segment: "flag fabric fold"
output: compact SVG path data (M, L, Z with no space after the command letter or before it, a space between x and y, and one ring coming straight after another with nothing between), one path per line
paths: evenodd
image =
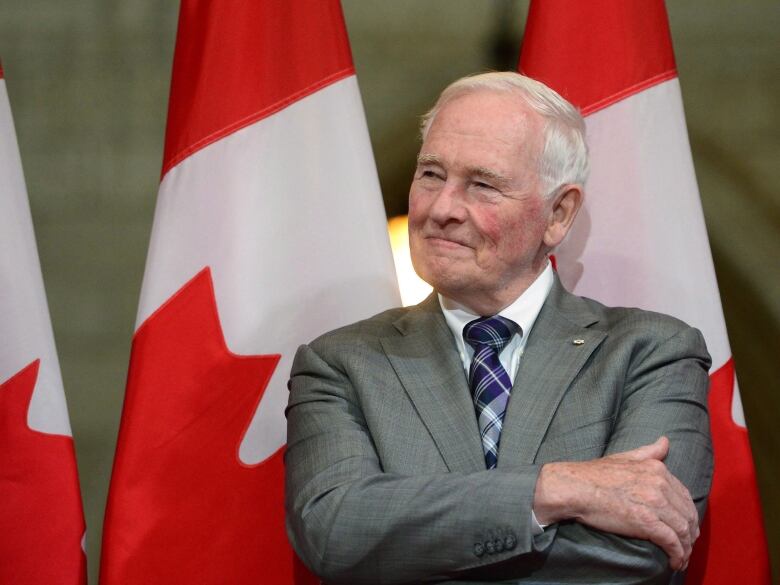
M532 0L520 57L520 71L549 85L581 109L586 121L591 159L591 176L586 187L585 205L567 241L556 251L557 267L562 280L569 289L611 305L636 306L673 315L702 330L713 360L709 401L715 458L713 484L700 538L695 547L686 582L709 585L769 583L769 562L756 478L692 162L666 11L663 1L582 0Z
M3 72L0 66L0 537L0 583L19 585L81 585L86 583L86 560L84 552L85 527L74 448L57 355L35 240L31 215Z
M132 349L125 400L105 519L101 573L102 585L134 583L306 583L313 579L296 561L285 536L283 502L283 453L288 374L296 347L326 331L400 304L379 187L339 1L297 0L286 2L241 0L228 4L189 1L181 3L173 70L162 175Z

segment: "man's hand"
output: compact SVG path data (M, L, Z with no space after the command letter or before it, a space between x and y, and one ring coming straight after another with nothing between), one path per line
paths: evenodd
M698 514L689 492L683 484L669 472L663 462L669 450L669 440L661 436L655 443L629 451L589 461L550 463L542 467L535 490L534 512L540 524L549 524L570 518L595 528L620 535L648 540L662 548L669 557L671 568L677 570L686 568L693 544L699 535Z

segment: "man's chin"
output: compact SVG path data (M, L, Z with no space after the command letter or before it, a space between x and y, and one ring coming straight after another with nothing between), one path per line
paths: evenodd
M450 272L438 271L430 271L420 275L421 278L431 286L437 292L447 297L455 299L460 297L471 289L473 285L473 278L469 278L461 274L454 274Z

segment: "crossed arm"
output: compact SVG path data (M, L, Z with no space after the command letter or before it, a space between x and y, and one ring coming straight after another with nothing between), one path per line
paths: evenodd
M693 498L702 512L712 469L706 417L707 355L690 339L678 347L697 347L697 351L665 352L659 363L646 363L627 392L604 458L581 462L559 462L472 473L386 473L362 409L362 397L342 363L338 363L326 345L301 348L295 360L288 411L287 486L288 533L300 557L327 582L372 583L396 583L435 581L457 578L483 580L530 577L536 582L555 582L585 574L594 579L633 582L641 575L648 582L667 582L672 569L684 568L698 532L698 517ZM504 550L490 556L474 554L474 539L501 537ZM532 536L529 511L533 509L541 523L550 525L541 536ZM659 411L655 418L647 418L647 408ZM665 421L654 427L650 420Z
M699 515L689 491L663 464L671 446L667 437L660 437L656 442L636 449L584 462L570 462L550 463L543 466L535 488L534 511L541 524L552 524L565 520L575 520L581 524L619 535L647 540L662 548L667 555L671 569L685 569L695 541L699 535Z

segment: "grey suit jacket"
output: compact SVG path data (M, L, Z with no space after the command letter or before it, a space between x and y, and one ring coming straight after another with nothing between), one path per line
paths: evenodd
M301 559L328 583L514 582L533 583L667 583L671 575L666 555L650 542L619 537L571 521L551 526L541 535L532 536L531 513L536 480L542 463L557 461L587 460L649 444L664 434L672 443L665 464L689 489L702 515L711 480L712 456L706 401L710 360L700 332L670 317L634 309L612 308L567 293L557 280L530 334L509 401L500 442L497 470L486 470L474 408L461 361L435 295L416 307L392 310L327 334L299 349L292 368L288 416L286 500L289 538Z

